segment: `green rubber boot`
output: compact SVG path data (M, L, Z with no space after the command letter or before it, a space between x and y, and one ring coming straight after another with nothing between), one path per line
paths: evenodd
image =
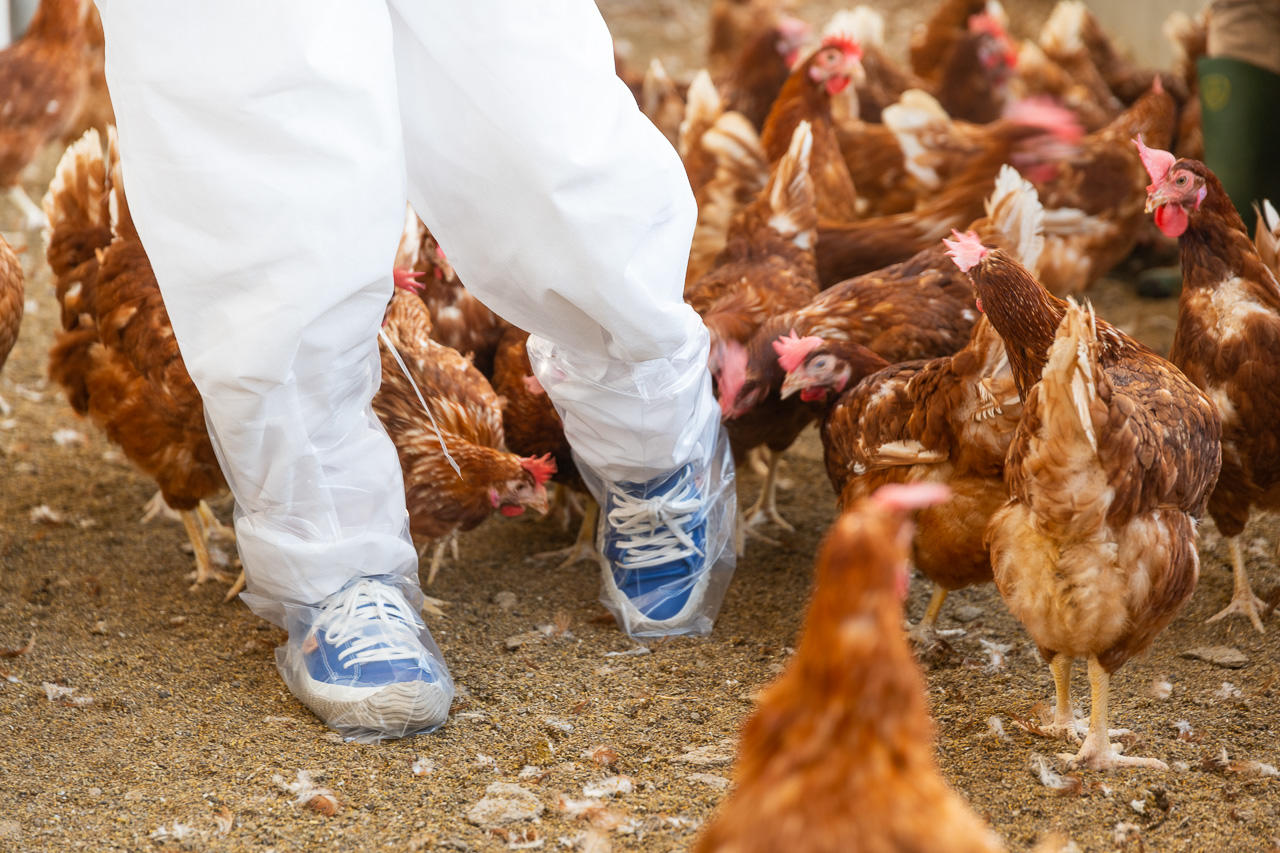
M1197 65L1200 84L1201 112L1206 164L1218 177L1245 222L1249 235L1253 233L1255 217L1253 202L1266 198L1280 203L1280 75L1238 59L1223 57L1201 58Z

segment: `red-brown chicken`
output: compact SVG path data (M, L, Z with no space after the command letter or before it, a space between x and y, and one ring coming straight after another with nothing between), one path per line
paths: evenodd
M1222 417L1222 471L1208 509L1229 545L1236 589L1231 602L1214 620L1235 612L1246 616L1261 631L1259 604L1251 589L1238 540L1253 508L1268 510L1280 508L1280 363L1280 285L1250 240L1242 220L1214 174L1199 161L1176 159L1171 153L1140 147L1152 181L1147 203L1160 230L1180 241L1183 282L1177 324L1169 359L1214 401Z
M1111 745L1107 723L1111 676L1125 661L1145 650L1191 596L1199 570L1194 524L1205 509L1221 464L1221 425L1214 404L1173 365L1076 304L1053 297L1023 267L1000 250L987 250L972 232L950 243L957 265L969 272L987 317L1003 338L1024 409L1006 460L1005 476L1010 502L993 516L986 532L996 584L1012 613L1023 623L1053 672L1057 697L1053 732L1076 735L1070 699L1070 670L1074 658L1087 657L1093 704L1087 735L1072 763L1098 770L1126 765L1164 768L1159 760L1121 755Z
M911 529L908 512L946 498L943 486L892 486L855 505L837 521L820 550L814 594L796 652L781 676L762 693L743 730L734 771L734 787L695 845L696 853L822 853L916 851L991 853L1005 849L999 839L944 780L934 755L934 727L928 711L923 675L900 629Z
M423 273L419 295L429 312L433 339L471 358L479 370L486 376L492 375L494 352L508 324L472 295L460 280L439 244L411 208L407 208L405 225L394 263L396 269Z
M24 214L26 228L35 229L47 224L43 212L26 194L19 182L23 171L46 143L62 137L69 129L77 114L89 77L89 65L86 59L86 28L83 22L90 0L41 0L25 34L16 42L0 52L0 104L4 104L0 133L0 186L6 190L9 198Z
M845 90L859 69L860 49L843 36L828 36L814 53L792 70L766 119L761 138L766 157L771 164L776 164L787 151L797 127L806 122L810 125L812 140L810 171L814 185L819 217L849 222L859 217L856 204L857 192L839 143L832 114L832 97Z
M472 529L496 511L506 516L520 515L529 507L545 514L548 505L545 484L556 468L549 457L523 458L505 450L501 403L489 383L467 358L431 338L432 318L403 271L384 320L381 351L382 381L372 405L396 446L403 471L412 535L426 544L435 543L428 580L433 579L441 564L444 548L462 531Z
M0 368L1 370L17 339L24 311L24 273L18 257L7 241L0 237ZM7 403L0 397L0 414L7 415L10 411Z
M223 529L204 502L227 488L206 430L202 401L184 365L151 266L131 220L120 177L113 132L105 156L98 131L90 130L64 153L43 203L48 218L47 257L54 274L64 327L50 351L49 373L66 391L73 408L93 421L133 464L156 481L165 504L179 513L196 556L195 585L224 576L211 565L207 544L209 534Z
M855 343L791 337L779 339L780 363L788 372L780 393L784 398L798 391L805 400L823 400L829 405L820 427L826 467L842 508L848 508L885 484L932 482L949 486L953 499L920 512L912 553L914 566L936 585L928 609L911 634L924 645L931 645L936 621L949 591L992 580L990 557L983 537L988 521L1007 499L1003 480L1004 460L1022 411L1002 339L984 318L975 325L969 343L954 356L891 365L867 375L880 359Z

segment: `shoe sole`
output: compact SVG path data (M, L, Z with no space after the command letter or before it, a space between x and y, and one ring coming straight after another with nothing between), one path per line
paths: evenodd
M452 697L439 683L419 681L400 682L378 688L365 688L326 684L313 679L304 671L292 686L297 698L327 724L348 736L371 731L386 737L396 738L435 729L446 721Z

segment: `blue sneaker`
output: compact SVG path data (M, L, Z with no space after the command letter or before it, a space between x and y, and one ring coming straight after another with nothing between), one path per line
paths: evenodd
M669 475L644 483L621 482L608 485L604 518L604 532L601 549L606 562L602 600L618 617L625 631L633 635L661 635L686 632L700 611L710 572L706 556L707 510L702 487L691 464Z
M434 729L446 720L452 697L452 685L442 661L421 642L425 625L397 587L364 577L348 585L308 612L314 617L298 644L291 636L286 652L278 663L292 693L326 723L349 736L360 738L398 737Z

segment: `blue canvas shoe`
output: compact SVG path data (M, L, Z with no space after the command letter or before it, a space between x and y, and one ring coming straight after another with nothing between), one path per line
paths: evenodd
M321 719L347 736L362 739L403 736L434 729L446 720L452 697L452 684L442 660L422 643L425 625L397 587L364 577L336 593L308 612L313 619L298 643L291 639L279 666L291 691Z
M655 636L688 632L693 621L700 613L710 573L707 557L707 502L693 465L686 465L672 474L644 483L624 482L608 484L601 551L605 559L603 599L630 635Z

